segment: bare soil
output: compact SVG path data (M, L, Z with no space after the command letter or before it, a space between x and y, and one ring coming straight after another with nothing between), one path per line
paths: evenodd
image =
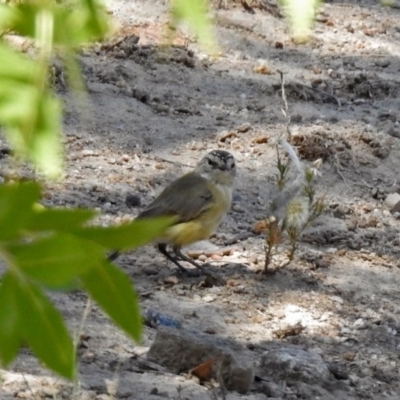
M254 1L254 7L228 2L228 9L215 9L216 32L221 51L219 57L209 58L186 31L180 32L171 49L160 47L165 27L167 5L160 1L113 1L107 5L120 24L113 39L82 51L80 58L91 106L83 111L63 84L62 72L58 75L57 91L65 104L66 179L47 186L44 200L48 205L98 208L101 212L100 222L107 225L133 219L170 181L192 168L205 153L218 147L234 153L239 165L233 207L215 235L204 245L207 250L199 259L214 264L211 268L228 282L224 287L204 287L202 278L184 278L152 245L121 256L116 263L132 278L144 309L151 307L180 321L185 328L221 337L229 337L244 345L256 366L267 343L296 343L321 355L328 365L339 365L338 384L345 399L400 399L400 286L399 263L400 227L397 215L385 199L400 189L398 181L400 138L400 12L369 1L326 3L320 10L311 42L299 46L292 42L286 21ZM155 338L156 330L146 326L140 347L133 343L108 320L95 304L90 307L80 348L80 387L74 391L79 399L210 399L210 390L187 378L149 369L131 361L140 359ZM294 261L283 267L288 247L284 240L273 260L274 273L262 275L264 260L264 236L247 235L255 222L264 219L275 190L276 140L286 132L286 121L282 113L279 70L284 72L293 139L304 163L323 158L322 177L318 179L317 194L326 194L327 211L302 237ZM22 398L72 398L72 387L43 368L28 351L24 351L1 382L1 399ZM86 306L86 294L50 294L67 319L72 331L78 328ZM279 399L314 399L323 397L284 386ZM228 392L227 399L268 399L258 385L246 396ZM0 162L6 170L10 160L5 155ZM214 249L228 249L222 256ZM305 329L290 330L297 323Z

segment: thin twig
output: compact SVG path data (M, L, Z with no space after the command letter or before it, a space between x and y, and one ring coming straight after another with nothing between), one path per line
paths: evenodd
M335 155L333 156L334 160L333 165L335 168L338 175L340 176L347 187L350 188L349 183L348 185L347 181L342 173L341 174L340 167L341 167L337 155Z
M83 333L87 318L90 312L91 307L92 303L90 298L88 296L86 303L79 326L75 333L74 338L74 355L75 361L74 359L75 366L77 363L77 357L79 342L81 337ZM80 384L78 376L76 376L73 383L73 388L71 396L71 399L78 399L79 397Z
M285 81L283 72L281 70L277 70L280 76L281 86L281 96L284 104L284 108L281 109L281 110L287 121L286 122L286 129L288 137L287 139L290 143L292 136L292 134L290 129L291 117L289 112L289 108L287 100L287 98L285 90Z

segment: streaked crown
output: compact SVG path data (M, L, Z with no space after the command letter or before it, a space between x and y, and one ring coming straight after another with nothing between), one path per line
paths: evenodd
M234 178L236 174L236 164L235 159L232 154L226 151L222 150L213 150L205 155L200 161L196 167L195 171L201 174L204 178L212 180L218 184L225 184L232 185Z

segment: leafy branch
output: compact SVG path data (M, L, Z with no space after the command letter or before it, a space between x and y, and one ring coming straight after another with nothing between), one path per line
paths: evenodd
M114 248L127 249L142 245L156 238L170 225L172 219L162 219L150 221L136 221L117 227L98 227L88 226L95 213L90 210L47 209L36 205L40 197L40 187L36 182L8 184L0 186L0 226L8 229L0 229L0 256L7 262L8 270L2 278L0 289L0 360L6 366L15 358L22 344L28 344L39 359L51 369L68 378L74 378L76 368L73 342L67 330L63 318L45 294L45 290L66 290L74 288L85 289L93 299L97 302L116 324L135 340L140 340L141 318L136 294L128 276L107 260L106 255L109 250Z

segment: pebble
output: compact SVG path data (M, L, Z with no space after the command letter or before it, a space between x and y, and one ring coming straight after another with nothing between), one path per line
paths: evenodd
M179 283L179 279L174 275L170 275L172 276L169 276L164 279L164 283L166 284L175 285Z
M208 303L210 303L216 300L217 296L209 294L208 294L206 295L201 299L205 302Z
M130 161L131 159L131 157L127 154L123 154L121 157L122 160L126 162Z
M324 350L319 347L315 347L308 350L312 352L313 352L321 356L323 356L324 352Z
M385 204L390 208L394 207L400 200L400 194L395 192L388 195L385 200Z
M350 362L354 361L357 355L355 352L349 351L347 352L343 355L343 359L347 361L351 361Z
M328 312L324 313L323 313L320 318L320 321L323 322L329 320L329 319L331 316L332 315Z
M234 204L232 208L233 211L241 213L244 213L244 208L238 204Z
M83 154L81 155L85 157L89 156L93 156L95 154L94 150L82 150L81 154Z
M388 59L383 59L375 61L375 65L380 67L385 68L389 66L390 64L390 60Z
M141 204L141 200L140 196L133 194L127 194L126 197L125 202L128 207L139 207Z
M387 331L388 333L394 336L398 335L397 334L397 330L393 328L389 327L388 326Z
M357 375L353 374L349 374L349 379L351 383L356 384L357 384L360 378Z
M325 252L325 253L330 254L336 253L338 250L338 249L334 247L330 247L326 249ZM332 296L335 297L337 296Z
M360 318L356 320L353 324L354 327L358 329L363 329L365 326L365 321L361 318Z
M343 297L342 299L340 296L337 296L333 295L335 296L330 296L330 299L335 302L342 304L344 303Z
M349 376L347 371L346 366L344 363L334 362L330 364L329 365L328 367L330 371L335 377L335 378L340 380L344 380L348 379Z
M343 335L350 335L354 332L352 330L346 327L342 327L340 330L340 333Z

